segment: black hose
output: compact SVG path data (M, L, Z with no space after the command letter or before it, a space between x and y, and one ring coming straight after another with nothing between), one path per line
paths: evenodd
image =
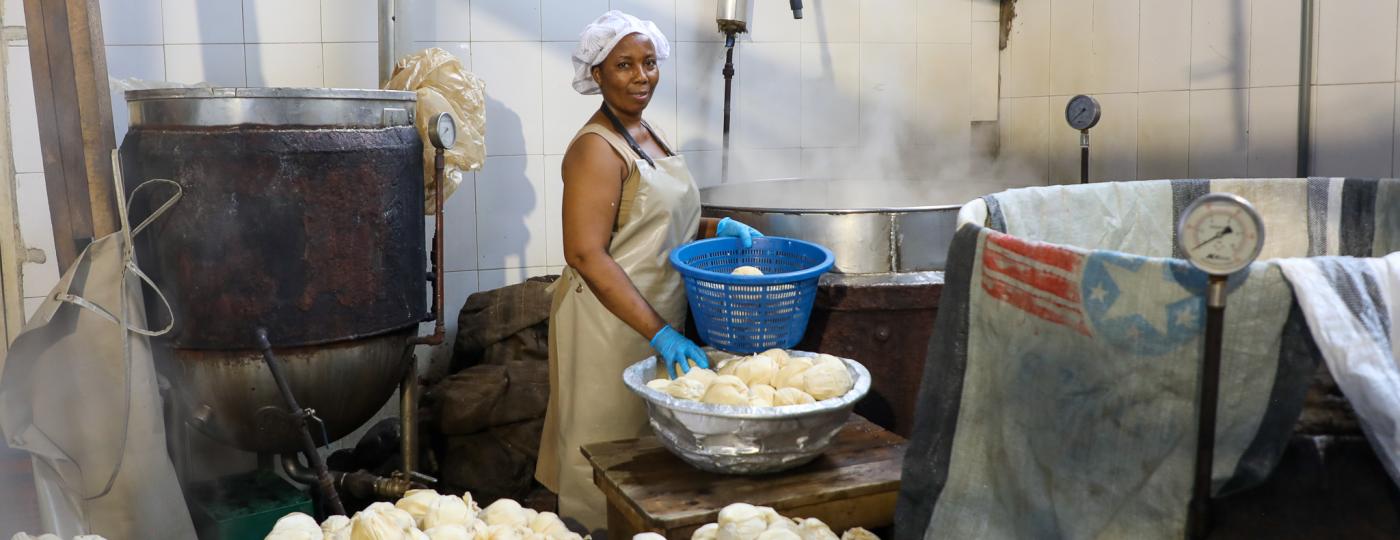
M334 481L319 454L306 421L308 412L299 406L282 372L280 362L273 353L266 329L259 327L256 331L257 340L265 361L296 425L302 444L303 450L311 464L316 475L318 484L329 512L336 515L345 515L345 511L334 486Z
M794 19L803 19L803 4L802 0L790 0L790 6L793 13Z

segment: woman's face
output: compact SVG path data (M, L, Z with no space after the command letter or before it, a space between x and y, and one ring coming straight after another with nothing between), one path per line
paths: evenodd
M593 67L592 74L601 89L601 93L606 103L615 110L632 115L640 115L649 103L660 78L655 48L651 40L642 34L636 33L624 37L612 50L602 63Z

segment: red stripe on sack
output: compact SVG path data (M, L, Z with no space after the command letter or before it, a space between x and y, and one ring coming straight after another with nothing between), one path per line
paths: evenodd
M1081 299L1078 285L1055 273L1015 259L991 249L984 248L983 264L984 269L999 273L1013 280L1021 282L1070 302L1078 303Z
M1073 251L1063 248L1048 244L1027 242L1005 234L993 233L988 236L988 242L1014 253L1060 269L1072 273L1077 272L1082 263L1083 257Z
M993 297L1006 302L1032 315L1047 321L1065 326L1085 336L1090 335L1082 316L1074 307L1056 303L1037 297L1033 293L983 272L982 287L986 293Z

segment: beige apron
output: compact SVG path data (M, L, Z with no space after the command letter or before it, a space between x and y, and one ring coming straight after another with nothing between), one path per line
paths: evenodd
M603 496L593 483L592 469L580 452L581 445L643 436L648 430L644 403L627 389L621 378L625 367L654 354L648 340L606 309L575 270L567 267L554 287L549 328L550 396L536 474L538 480L559 495L559 515L577 520L593 531L606 527L606 504ZM701 211L698 190L681 156L654 159L655 168L630 148L621 136L599 124L587 124L574 139L590 132L602 136L629 163L609 252L645 299L672 327L683 328L687 306L681 277L668 262L670 250L696 237Z

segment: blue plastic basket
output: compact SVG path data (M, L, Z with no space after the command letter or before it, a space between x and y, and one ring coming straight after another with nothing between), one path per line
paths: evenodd
M745 354L776 348L791 348L801 340L805 332L820 277L833 266L834 256L829 250L817 244L789 238L763 237L754 239L752 248L744 248L737 238L715 238L693 242L674 249L670 256L671 263L683 276L689 304L701 337L708 344L723 351ZM738 266L754 266L763 271L764 276L738 276L729 274Z

